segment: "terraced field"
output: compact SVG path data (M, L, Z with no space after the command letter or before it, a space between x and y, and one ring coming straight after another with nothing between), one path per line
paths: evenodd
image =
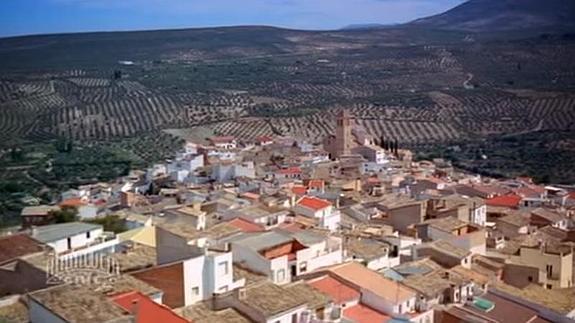
M164 38L145 33L118 33L126 42L113 48L99 35L86 36L85 41L109 49L101 55L57 42L53 48L45 48L35 39L26 40L38 46L26 51L28 61L20 60L21 54L0 41L0 62L11 62L0 66L0 126L0 149L57 139L73 140L81 144L131 142L138 138L156 135L166 129L188 129L201 126L214 133L249 138L264 135L289 135L317 142L334 130L334 114L340 109L348 109L356 117L356 122L376 137L384 136L414 147L430 145L450 145L499 136L518 136L541 131L575 131L575 42L558 38L504 41L470 41L466 34L425 32L405 29L388 29L358 32L305 32L253 27L220 30L217 37L209 30L166 32ZM63 60L51 50L68 51L70 59ZM165 146L170 140L164 138L158 142L148 141L149 145ZM122 65L117 62L130 59L135 65ZM73 41L85 44L82 37L76 35ZM132 144L125 144L126 150L137 151ZM144 160L153 160L152 156L141 153ZM554 147L566 146L543 142Z

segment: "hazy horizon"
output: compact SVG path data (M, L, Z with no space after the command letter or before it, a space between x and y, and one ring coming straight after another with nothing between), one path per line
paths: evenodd
M257 25L308 30L332 30L355 24L388 24L403 23L419 18L443 12L465 1L462 0L287 0L244 0L238 8L237 1L227 0L214 0L207 2L192 0L20 0L16 2L0 2L0 37L6 37L44 34L149 30Z

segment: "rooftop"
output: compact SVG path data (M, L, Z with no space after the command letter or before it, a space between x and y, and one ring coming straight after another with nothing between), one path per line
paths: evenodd
M566 218L565 216L561 214L548 209L542 208L538 208L530 212L532 213L530 214L538 216L550 222L554 223L559 222L565 219Z
M443 293L447 289L454 285L457 286L461 286L468 282L468 280L455 272L446 270L438 270L425 275L413 275L408 277L402 281L403 284L421 293L428 297L434 297Z
M331 203L325 200L314 197L306 196L304 196L298 203L299 206L301 206L317 211L324 209L332 205Z
M246 286L245 291L245 297L241 301L255 310L261 313L266 317L274 316L283 312L291 310L303 305L305 305L307 300L293 290L287 287L282 287L267 281L263 281L263 282Z
M188 319L195 323L212 323L216 322L220 323L251 323L251 321L232 308L224 309L226 310L215 311L211 310L206 302L201 302L196 304L179 309L175 310L175 312L187 319Z
M465 222L460 220L454 217L445 217L443 218L430 220L426 222L431 227L444 231L451 232L467 226L469 225Z
M67 223L56 224L41 226L37 227L32 230L32 237L37 240L44 243L48 243L57 241L76 235L81 234L86 232L104 228L100 225L92 224L81 222L73 222Z
M275 231L268 231L259 233L245 234L232 242L238 244L256 251L260 251L290 242L294 240L291 236Z
M264 231L264 228L261 226L252 222L246 220L242 218L238 217L238 218L233 219L227 223L233 226L245 233L255 232L259 232Z
M369 290L378 296L394 304L403 302L415 296L415 292L373 271L356 262L350 262L331 267L327 270L330 272L355 285L361 288Z
M179 316L169 308L155 302L145 295L139 292L135 291L114 296L112 300L130 314L135 315L137 323L156 323L160 322L165 323L187 323L189 321Z
M202 231L197 230L191 226L180 223L174 222L176 223L163 223L157 226L163 229L177 235L190 241L205 237L211 238L216 240L231 236L242 232L240 229L230 224L225 222L217 224Z
M46 215L50 212L52 211L56 211L60 209L60 207L56 206L52 206L43 205L39 206L32 206L24 207L21 212L21 216L42 216Z
M14 259L20 257L44 251L44 246L37 241L25 234L16 234L10 236L0 237L0 264Z
M360 303L356 305L343 309L343 316L352 320L357 323L367 323L378 322L382 323L390 321L392 318L378 311Z
M442 240L438 240L424 245L447 255L450 255L456 258L461 258L459 259L466 257L470 254L470 251L460 248L454 245L447 241Z
M30 297L39 303L44 307L68 322L88 323L95 322L105 322L111 320L117 319L125 315L124 311L110 300L106 295L100 292L96 292L88 286L61 285L31 293Z
M156 263L156 248L137 243L125 243L121 246L121 250L119 252L111 254L111 257L116 260L119 265L122 272L128 272L154 266Z
M490 206L495 206L513 208L517 208L522 199L522 197L517 195L511 194L507 195L503 195L494 197L486 200L486 204Z
M345 246L348 253L349 254L355 257L363 259L368 261L379 257L387 255L389 250L389 245L385 243L376 240L361 238L346 238Z
M291 293L297 295L302 299L303 299L310 309L314 310L316 309L323 308L329 303L331 303L331 297L301 281L285 286Z
M314 288L329 296L336 304L340 304L360 299L360 293L354 289L334 278L328 275L322 277L308 281L307 283Z

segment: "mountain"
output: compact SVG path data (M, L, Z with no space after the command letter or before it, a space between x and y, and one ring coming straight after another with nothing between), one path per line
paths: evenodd
M515 31L525 29L575 29L575 0L470 0L442 14L419 19L408 24L428 28L482 32L507 31Z

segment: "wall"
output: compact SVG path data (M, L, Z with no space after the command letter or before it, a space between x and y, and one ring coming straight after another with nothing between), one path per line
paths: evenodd
M15 261L5 265L10 265L15 264L15 270L0 270L0 298L1 298L7 295L24 294L34 291L46 288L47 287L46 280L46 273L34 266L22 260L15 260Z
M39 303L35 301L31 296L29 299L29 318L31 323L66 323L66 321L57 316L49 310Z
M187 259L197 256L197 251L192 246L188 245L185 239L159 227L156 227L156 241L157 263L159 265Z
M172 264L159 266L150 269L146 269L129 274L143 281L158 289L164 291L162 302L164 304L171 308L177 308L186 305L190 305L184 301L186 301L184 293L185 288L187 287L184 273L185 263L180 262ZM161 280L157 278L161 276Z
M103 232L103 228L98 228L100 229L91 230L89 239L85 233L78 234L70 237L71 239L71 245L72 249L77 248L83 247L94 242L97 238L101 236ZM53 242L47 244L54 249L56 253L66 252L68 249L67 237L63 239Z
M184 300L184 307L198 302L211 296L206 289L205 283L206 277L204 274L205 262L205 256L203 256L189 259L183 262L183 278L184 284L183 288ZM193 290L194 287L198 287L198 293L194 295Z
M545 273L546 273L546 266L549 265L553 266L551 278L547 280L547 284L551 284L553 288L564 288L571 287L572 283L572 263L573 259L572 252L562 257L560 255L545 253L539 249L531 248L520 248L520 256L512 256L512 259L518 262L526 263L535 266Z
M536 267L531 267L526 265L506 263L504 268L503 277L503 281L507 284L514 286L518 288L522 288L527 287L529 284L541 282L541 279L545 280L545 272L541 271ZM544 277L540 277L541 274Z
M406 233L408 226L422 222L425 216L425 209L421 203L416 203L416 204L395 208L387 212L390 224L397 230L402 233Z
M297 316L297 321L295 322L299 322L299 320L303 312L307 311L307 305L302 305L304 306L301 306L286 312L284 312L275 316L267 318L266 323L292 323L292 316L295 315Z

